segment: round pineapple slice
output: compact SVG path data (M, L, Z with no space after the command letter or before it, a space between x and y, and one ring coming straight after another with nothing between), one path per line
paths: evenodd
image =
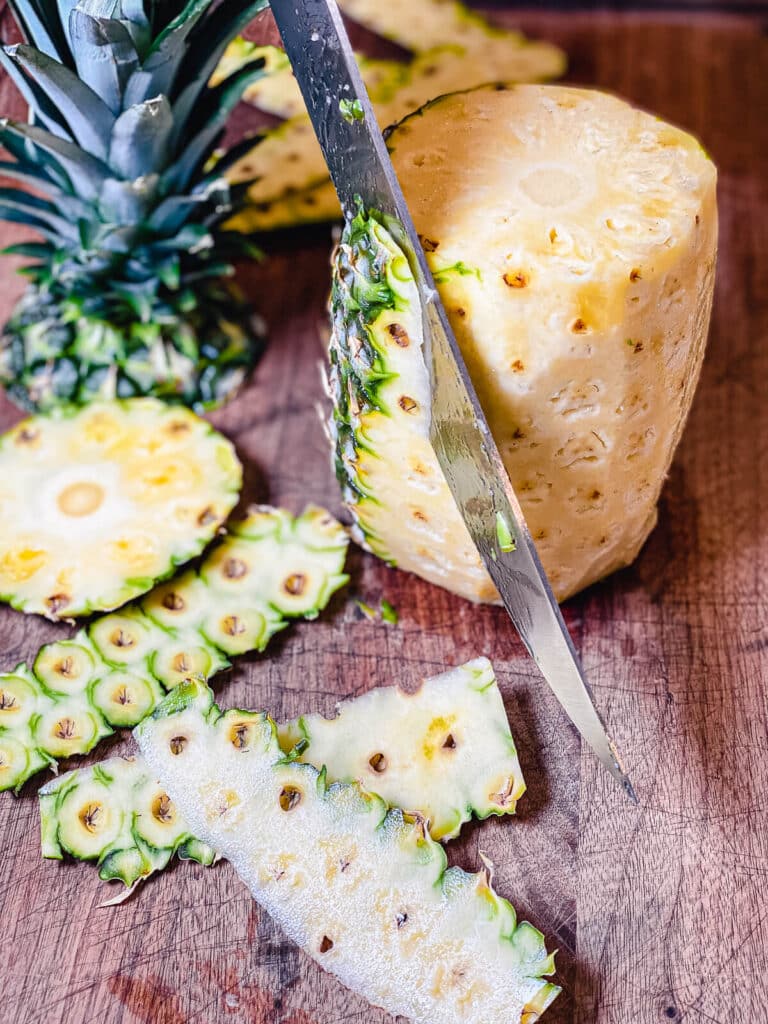
M449 318L555 593L561 600L634 559L656 521L658 497L691 403L704 351L713 291L717 239L716 170L695 138L611 96L588 90L550 86L489 87L440 98L397 125L388 138L394 163ZM346 230L335 263L331 378L338 475L364 542L390 562L478 602L498 599L455 506L429 441L429 377L422 354L422 313L406 260L378 219L363 212ZM488 527L495 528L489 501Z
M73 856L83 860L98 859L118 838L123 827L124 813L120 801L113 798L108 786L96 780L88 780L77 785L64 797L58 812L58 840L62 848Z
M138 610L130 610L123 613L115 613L99 619L92 623L89 629L90 638L104 660L111 665L122 667L140 664L163 643L158 638L165 635L156 627Z
M196 556L217 532L237 500L242 471L230 443L188 410L169 407L154 399L131 399L27 419L0 439L0 513L4 526L0 543L0 596L18 609L58 620L113 608L146 591L178 565Z
M135 831L141 839L156 850L174 850L188 831L188 827L165 790L159 783L152 781L142 786L135 799Z
M93 677L95 667L93 656L86 648L72 641L47 643L40 651L33 665L34 674L48 692L55 694L76 694L85 690Z
M103 727L96 714L90 712L84 702L75 698L58 702L44 711L37 719L34 726L35 743L46 753L58 759L63 759L72 755L87 753L97 741Z
M230 610L221 609L207 618L201 625L201 631L207 640L226 654L232 656L255 650L260 650L269 636L266 619L258 610L236 606Z
M117 669L94 684L91 694L92 703L101 713L111 726L118 728L132 728L150 713L162 697L163 691L154 680Z
M39 698L35 688L29 681L20 676L12 675L0 675L0 729L16 730L26 725L36 710Z

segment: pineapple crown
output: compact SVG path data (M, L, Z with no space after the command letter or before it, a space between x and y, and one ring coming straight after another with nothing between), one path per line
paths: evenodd
M39 287L65 295L73 317L84 314L113 321L150 320L161 308L194 309L200 280L231 275L230 258L255 251L245 239L221 225L243 201L248 184L229 186L222 173L243 149L237 145L222 155L216 152L227 118L249 83L264 74L264 58L251 59L211 88L208 82L229 42L269 3L265 0L12 0L11 7L29 43L0 47L0 61L30 106L30 124L0 119L0 142L13 159L0 163L0 173L34 189L0 188L0 217L31 226L44 240L12 246L5 250L35 261L23 270Z

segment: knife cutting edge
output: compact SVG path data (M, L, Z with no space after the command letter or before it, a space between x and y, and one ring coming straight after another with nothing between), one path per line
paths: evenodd
M470 534L512 620L528 650L574 725L605 767L635 803L638 799L596 706L560 610L539 559L522 512L481 407L437 291L360 73L335 0L271 0L271 7L347 220L361 208L381 214L389 231L409 259L423 309L425 357L429 368L432 400L430 438L443 473Z

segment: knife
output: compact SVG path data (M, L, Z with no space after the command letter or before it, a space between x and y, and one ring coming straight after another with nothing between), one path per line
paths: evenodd
M271 0L271 7L347 220L362 207L382 214L388 229L410 261L423 311L426 362L429 369L432 396L430 438L443 473L475 545L524 644L580 734L629 797L637 804L635 792L597 709L563 617L540 562L521 509L487 423L434 282L369 99L335 0Z

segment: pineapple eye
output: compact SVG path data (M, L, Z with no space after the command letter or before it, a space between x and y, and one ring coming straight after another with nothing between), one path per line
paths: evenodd
M54 727L54 734L56 738L64 740L73 738L76 734L76 723L73 718L65 717L57 722Z
M176 756L180 755L184 750L188 743L188 739L183 736L175 736L170 741L170 749L172 754Z
M585 321L581 318L577 318L571 325L571 329L573 333L582 334L586 332L588 328L588 326Z
M456 749L457 744L453 735L449 733L445 740L443 744L443 749L450 750Z
M59 593L50 596L45 600L45 604L51 614L55 615L69 604L71 599L66 593Z
M252 729L246 723L238 723L231 728L229 737L230 741L235 748L240 751L245 751L249 749Z
M241 634L245 632L245 627L240 618L235 615L225 616L222 622L221 626L224 633L233 637Z
M74 660L71 656L67 656L55 664L54 669L55 672L65 677L69 677L73 674L74 664Z
M326 953L333 949L334 945L333 941L327 936L324 935L319 947L319 951L322 955Z
M90 833L95 834L103 822L104 814L102 805L95 803L87 803L79 813L79 819L84 829Z
M290 786L286 786L281 791L279 797L279 803L282 810L286 812L293 810L298 806L302 799L302 791L296 787Z
M153 801L151 809L152 816L159 822L165 824L172 823L175 817L174 808L173 804L167 794L161 794Z
M501 791L491 795L491 801L499 806L504 807L508 805L511 801L515 786L515 781L514 777L510 777L507 781L506 785Z
M198 525L203 526L209 525L217 520L217 518L212 508L209 506L200 513L197 519Z
M284 580L283 587L286 592L294 596L298 596L302 594L306 587L307 577L303 574L296 573L291 575Z
M178 594L171 591L164 596L162 603L165 608L170 611L181 611L185 609L186 604L183 598Z
M248 572L248 566L242 560L235 558L230 558L225 561L223 568L224 574L228 579L238 579L244 577Z
M528 277L523 271L519 270L514 272L506 272L503 276L504 283L510 287L519 289L524 288L528 285L529 281Z
M410 344L410 339L407 332L403 326L397 323L393 323L388 326L387 330L397 345L402 348L407 348Z
M135 644L135 638L121 628L116 628L110 636L110 641L114 647L123 649L133 647Z
M388 764L387 759L383 753L377 752L369 760L369 764L371 768L375 773L380 774L386 771Z
M414 399L406 395L404 395L399 398L398 404L403 411L407 413L412 413L418 409L418 404Z

